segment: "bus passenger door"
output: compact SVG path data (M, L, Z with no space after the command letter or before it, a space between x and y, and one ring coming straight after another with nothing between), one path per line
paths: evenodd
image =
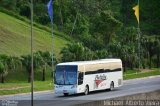
M84 92L83 85L84 73L85 72L82 72L78 71L78 82L77 93L81 93Z

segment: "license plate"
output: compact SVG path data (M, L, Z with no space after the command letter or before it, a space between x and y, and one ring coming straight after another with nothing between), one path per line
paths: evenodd
M64 93L67 93L67 90L63 90Z

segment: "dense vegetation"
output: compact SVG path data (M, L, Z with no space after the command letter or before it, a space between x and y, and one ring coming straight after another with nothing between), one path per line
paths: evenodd
M138 3L134 0L54 0L53 4L54 18L54 29L63 32L67 35L73 38L77 43L73 43L69 44L61 50L62 57L59 61L69 61L86 60L90 60L104 58L121 58L124 66L132 69L138 67L138 47L137 26L137 22L132 8ZM145 68L160 67L160 14L160 10L159 6L160 2L159 0L144 0L140 0L140 23L141 35L140 42L141 40L140 51L140 62L141 68ZM25 17L30 18L30 4L28 0L0 0L0 6L8 10ZM38 23L48 27L50 26L50 22L49 18L47 14L47 0L34 0L34 21ZM5 65L0 64L1 68L0 69L1 71Z
M28 77L28 82L30 82L31 78L31 56L29 55L23 55L20 57L10 56L4 55L0 55L0 70L1 82L4 83L5 81L5 77L6 77L8 73L16 72L20 72L17 70L23 70L23 71L25 70ZM41 81L45 81L46 79L45 75L46 71L49 68L47 67L51 67L52 63L51 59L52 57L50 53L48 52L47 52L38 51L33 54L34 61L33 66L33 67L35 71L40 71L42 75L41 76ZM54 66L57 62L57 61L54 55ZM17 76L16 74L15 76Z

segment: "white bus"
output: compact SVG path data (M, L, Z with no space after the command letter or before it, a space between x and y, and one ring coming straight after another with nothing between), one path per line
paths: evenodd
M119 59L100 59L102 60L87 61L69 62L57 64L56 69L54 82L55 88L55 93L58 94L63 94L66 96L69 94L83 93L87 95L90 91L102 90L107 89L113 90L113 88L118 87L122 85L123 76L122 65L122 61Z

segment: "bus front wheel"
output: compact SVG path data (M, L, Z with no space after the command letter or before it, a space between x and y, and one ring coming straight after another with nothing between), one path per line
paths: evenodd
M68 93L64 93L64 96L68 96Z
M87 95L89 94L89 87L87 85L85 88L84 94Z

